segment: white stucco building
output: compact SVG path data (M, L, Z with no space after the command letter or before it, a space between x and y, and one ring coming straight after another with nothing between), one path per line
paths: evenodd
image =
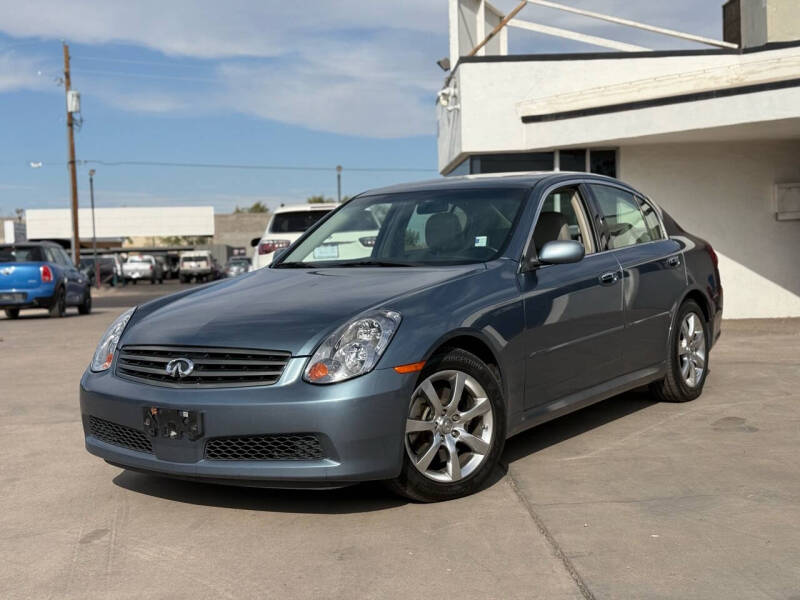
M718 252L725 294L725 316L731 318L800 316L800 2L796 0L731 0L725 4L725 39L698 50L655 51L524 21L525 11L521 11L508 25L620 49L586 54L510 54L504 28L473 56L466 56L505 16L483 0L450 0L450 61L453 68L437 102L439 171L444 175L532 170L587 170L619 177L653 198L685 228L709 240Z

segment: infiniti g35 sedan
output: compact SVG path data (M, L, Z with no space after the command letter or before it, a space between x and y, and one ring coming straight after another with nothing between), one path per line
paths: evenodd
M708 373L710 349L721 332L722 291L715 252L707 242L687 232L645 195L618 180L583 173L532 173L500 176L449 178L370 191L359 195L326 216L262 270L154 300L121 314L103 336L79 387L87 450L117 466L168 476L250 486L332 488L367 480L385 480L394 491L418 501L446 500L475 492L486 482L509 436L632 388L647 386L658 400L688 402L701 394ZM334 250L340 235L366 220L375 222L374 241L344 259Z

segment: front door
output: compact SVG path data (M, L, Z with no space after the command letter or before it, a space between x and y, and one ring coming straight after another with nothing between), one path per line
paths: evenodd
M537 253L547 241L571 239L582 242L587 254L581 261L572 264L544 265L520 274L519 281L524 304L526 327L526 379L525 404L527 408L549 403L602 383L618 375L621 364L621 343L624 326L620 267L613 253L597 253L597 241L587 211L581 186L558 189L545 198L531 242Z

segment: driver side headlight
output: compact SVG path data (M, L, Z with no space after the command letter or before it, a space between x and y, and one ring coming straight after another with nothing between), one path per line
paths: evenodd
M94 354L90 367L91 371L96 372L101 372L106 370L111 366L115 352L121 336L136 308L135 307L128 310L118 317L105 332L98 345Z
M368 373L373 369L388 345L401 321L401 315L395 311L380 310L349 322L339 328L320 345L310 360L304 374L304 379L310 383L323 384L339 382Z

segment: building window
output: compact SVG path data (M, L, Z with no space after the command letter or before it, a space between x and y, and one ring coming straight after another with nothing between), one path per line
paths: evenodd
M604 175L611 177L616 177L616 150L590 150L590 157L589 161L590 165L590 172L592 173Z
M568 150L559 150L559 169L562 171L586 172L586 149L568 149Z
M473 155L465 159L446 174L449 176L475 174L538 171L554 171L556 167L555 152L530 152L528 153L505 153ZM589 171L593 173L616 177L616 150L578 148L559 150L558 170L563 171L585 172Z
M554 167L554 152L536 152L530 153L490 154L473 156L471 160L471 173L492 173L538 171L552 171Z

